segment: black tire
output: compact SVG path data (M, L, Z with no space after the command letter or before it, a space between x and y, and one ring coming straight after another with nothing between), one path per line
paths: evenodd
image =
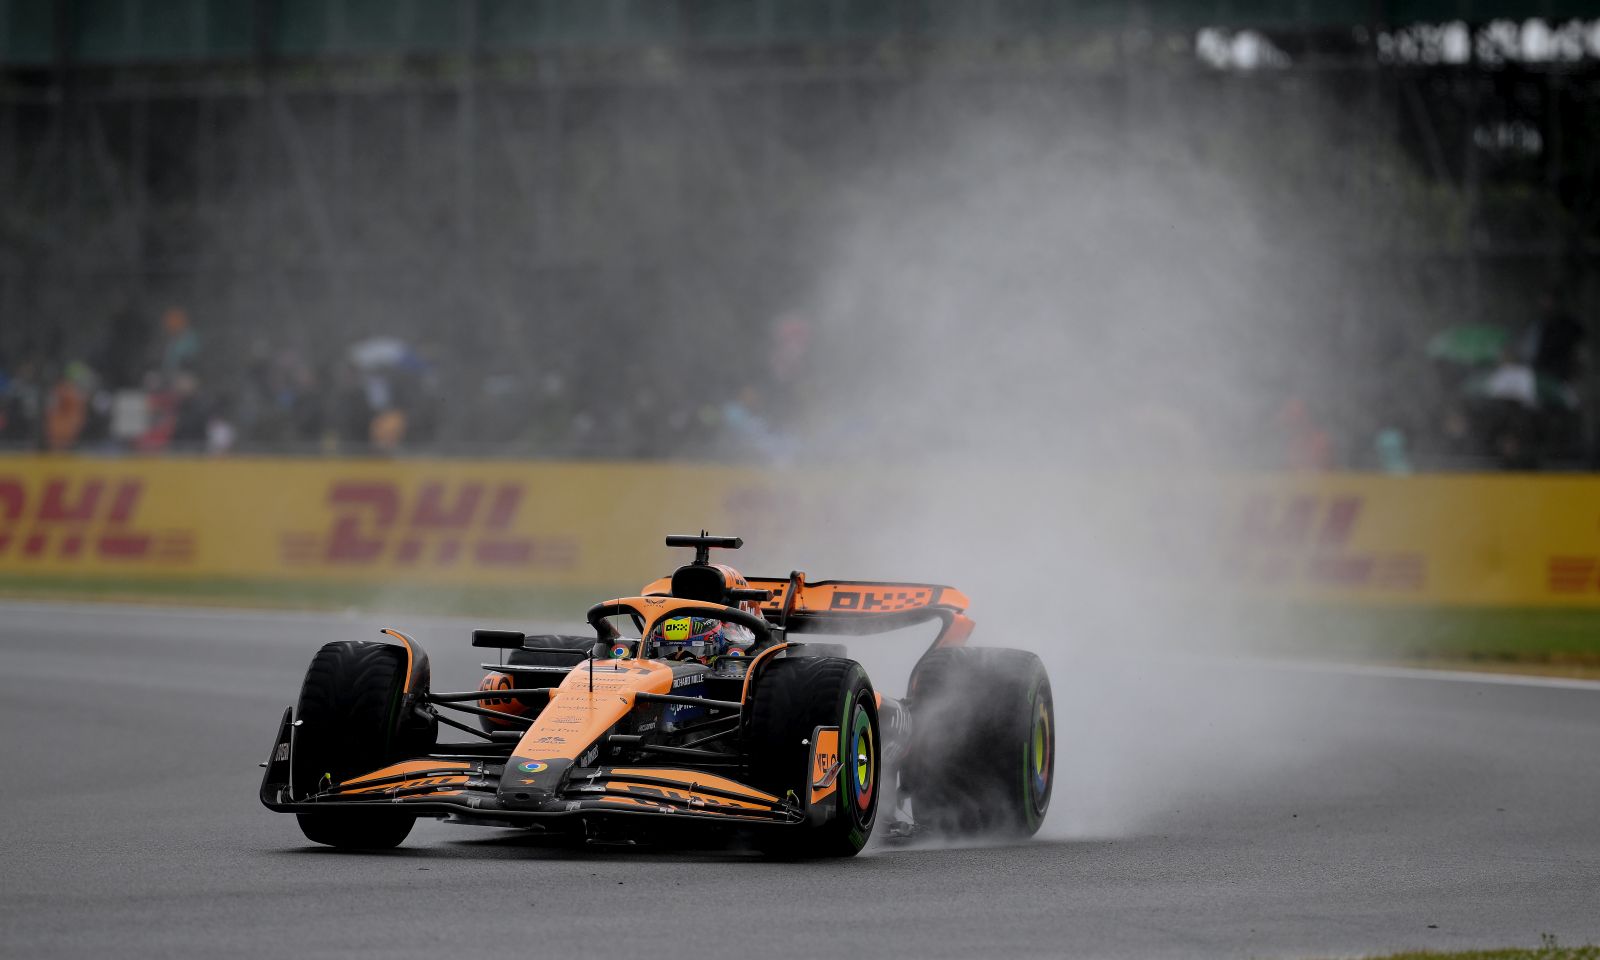
M436 741L437 718L400 715L407 657L404 649L389 644L345 641L326 644L314 657L306 675L295 712L299 725L295 728L290 780L296 795L303 798L319 789L431 750ZM398 846L411 831L416 816L396 812L353 812L297 815L306 839L340 848L380 849ZM429 679L425 668L418 680L425 689Z
M880 790L881 757L876 698L864 668L854 661L836 658L784 658L762 667L750 698L746 740L750 758L751 785L778 796L803 796L810 788L810 740L817 726L834 726L840 729L840 752L843 763L838 778L838 789L821 803L828 806L804 826L777 831L758 839L767 852L784 857L844 857L856 855L866 844L873 829Z
M591 652L596 642L594 637L563 635L528 636L526 642L533 646L571 650L571 654L513 649L508 652L504 662L514 666L549 666L570 667L582 662ZM522 674L510 674L513 689L552 686L557 675ZM534 720L548 703L548 695L542 694L517 699L528 712L521 715ZM478 715L480 727L487 732L513 729L513 724ZM502 692L498 695L503 699L506 695Z
M923 657L913 672L909 694L913 732L900 784L911 799L917 826L948 834L983 835L1015 839L1033 836L1043 822L1053 790L1056 728L1049 677L1036 654L1012 649L953 648L936 650Z

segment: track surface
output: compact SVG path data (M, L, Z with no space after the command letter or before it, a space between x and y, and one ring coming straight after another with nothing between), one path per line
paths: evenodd
M317 643L375 635L370 618L0 605L0 716L7 783L0 802L6 838L0 938L5 956L459 956L508 951L524 956L815 957L819 954L959 958L982 956L1206 957L1348 955L1403 948L1534 944L1543 932L1570 943L1600 940L1600 691L1235 666L1184 666L1165 685L1149 665L1084 665L1082 687L1057 672L1057 698L1067 735L1053 817L1042 840L1009 848L876 848L850 862L782 865L739 854L601 849L565 853L504 832L423 822L397 853L349 856L306 845L291 818L269 814L256 803L260 759ZM436 688L466 688L478 676L462 623L407 623L433 654ZM1129 710L1129 695L1105 696L1118 670L1160 696Z

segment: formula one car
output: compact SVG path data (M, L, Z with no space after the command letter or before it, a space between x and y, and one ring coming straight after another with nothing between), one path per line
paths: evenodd
M341 848L388 848L402 843L419 815L470 824L511 827L584 840L631 842L661 827L718 842L744 843L781 856L851 856L867 844L887 789L894 793L893 837L925 831L1027 837L1039 828L1052 794L1055 725L1049 680L1037 656L1021 650L970 648L966 597L948 586L902 583L746 578L731 567L710 562L711 548L738 549L740 538L668 536L668 546L694 548L696 558L635 596L601 602L587 612L593 636L532 636L499 630L474 630L472 645L505 651L476 691L432 692L428 656L412 637L386 628L383 642L334 642L321 647L307 671L297 706L286 710L267 762L260 797L270 810L295 814L307 839ZM905 700L882 697L841 645L802 642L804 634L869 635L934 621L942 625L932 646L914 666ZM474 737L471 741L438 742L441 724ZM719 649L696 645L695 633L729 641ZM446 711L475 715L476 725L452 718Z

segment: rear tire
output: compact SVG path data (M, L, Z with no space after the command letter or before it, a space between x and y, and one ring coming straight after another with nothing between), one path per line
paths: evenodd
M1049 678L1037 655L1016 649L949 648L932 651L919 662L912 675L909 696L914 728L902 778L918 826L949 834L985 835L1014 839L1030 837L1040 828L1049 806L1054 780L1055 722Z
M823 801L825 816L793 828L774 828L770 836L761 838L762 849L773 855L795 858L854 856L865 846L873 830L879 794L880 745L876 698L864 668L854 661L836 658L787 658L775 660L761 669L750 698L747 733L752 785L779 797L804 797L811 787L811 739L817 726L839 727L841 764L835 791Z
M431 750L436 741L437 721L434 717L401 716L402 691L406 675L406 652L400 647L379 643L345 641L326 644L317 652L307 672L296 709L290 785L300 799L327 787ZM384 849L399 845L411 831L416 816L384 811L347 812L297 815L303 834L313 842L349 849ZM425 670L418 680L425 689L429 679Z

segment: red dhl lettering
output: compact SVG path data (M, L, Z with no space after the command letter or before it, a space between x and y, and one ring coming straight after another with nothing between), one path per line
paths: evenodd
M283 535L280 548L285 562L292 565L328 564L346 566L394 565L447 567L451 566L571 568L577 561L577 546L570 538L517 536L509 532L524 495L523 486L510 483L491 486L475 480L453 485L437 481L426 483L409 499L398 484L386 481L338 481L331 486L326 500L334 515L326 534L294 533Z
M153 531L136 528L134 520L145 482L137 478L95 477L79 481L57 478L46 480L39 489L31 491L23 480L13 476L0 476L0 556L8 555L25 561L98 559L121 562L148 560L182 563L192 560L195 548L192 531Z
M1588 555L1560 555L1548 557L1546 568L1546 585L1550 592L1560 594L1582 594L1600 592L1600 556Z
M1375 552L1350 549L1365 502L1360 495L1339 495L1325 498L1314 494L1299 494L1286 497L1254 496L1245 500L1237 517L1232 540L1233 573L1244 585L1274 587L1308 586L1314 588L1413 592L1423 590L1427 580L1427 560L1422 552Z
M1298 495L1282 498L1261 495L1248 498L1241 509L1235 535L1240 544L1261 547L1295 547L1340 548L1348 544L1358 522L1364 499L1359 496L1335 496L1323 503L1321 497L1314 495Z

